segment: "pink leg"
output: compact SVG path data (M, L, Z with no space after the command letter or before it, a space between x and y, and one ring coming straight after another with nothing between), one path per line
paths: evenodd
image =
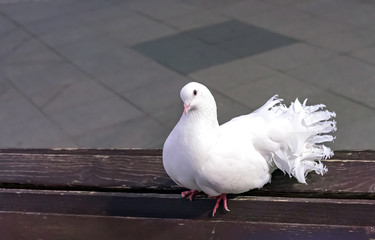
M185 198L185 197L190 199L190 201L192 201L195 195L199 193L198 191L194 190L188 190L190 191L185 191L181 193L181 197L184 198Z
M217 200L214 208L212 214L212 216L214 216L219 206L221 200L223 200L224 205L224 209L227 211L230 211L227 205L227 199L226 194L222 194L220 195L215 197Z

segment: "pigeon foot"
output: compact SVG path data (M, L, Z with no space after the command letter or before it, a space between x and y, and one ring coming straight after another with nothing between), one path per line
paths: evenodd
M222 199L224 204L224 208L226 211L230 211L227 205L227 199L226 195L228 194L222 194L220 195L215 197L213 197L217 199L215 206L212 213L212 216L214 216L218 208L221 201Z
M181 193L181 197L184 198L185 198L185 197L190 199L191 202L196 194L197 195L199 192L195 190L190 190L188 191L184 191Z

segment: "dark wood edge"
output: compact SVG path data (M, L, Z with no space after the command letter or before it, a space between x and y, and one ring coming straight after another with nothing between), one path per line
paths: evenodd
M144 156L162 156L162 149L138 149L134 148L114 149L98 149L58 148L44 149L46 148L4 148L0 149L0 153L29 154L72 154L105 155L121 155ZM375 150L335 150L332 159L346 160L375 160Z
M19 190L0 189L0 211L11 211L90 215L136 217L184 219L200 219L205 220L246 222L247 221L281 223L321 224L338 225L375 226L375 201L369 200L361 200L343 199L338 201L334 199L303 198L240 196L228 199L228 204L231 211L226 213L220 204L218 213L213 218L211 213L216 200L211 198L198 198L191 201L182 198L177 194L151 194L117 193L57 191Z
M75 215L40 213L6 212L0 212L0 225L9 231L3 232L2 237L6 239L53 239L57 240L62 239L101 239L182 239L242 239L251 240L288 239L292 240L296 239L313 240L317 239L334 240L370 239L375 237L375 227L371 226L346 226L315 224L304 224L253 222L219 221L208 221L202 220L180 219L143 218L121 217L94 216L84 215Z

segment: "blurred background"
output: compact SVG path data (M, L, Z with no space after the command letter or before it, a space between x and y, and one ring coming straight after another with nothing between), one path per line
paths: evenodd
M255 110L276 93L288 104L297 97L301 100L308 98L310 104L325 103L328 109L337 113L338 131L332 149L375 149L375 1L364 0L186 0L0 0L0 148L19 147L25 148L44 147L121 148L160 148L184 110L178 92L187 82L198 81L208 86L215 97L218 107L219 122L223 123L234 117Z

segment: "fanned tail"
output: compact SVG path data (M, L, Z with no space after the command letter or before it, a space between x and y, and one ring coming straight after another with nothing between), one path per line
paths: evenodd
M295 177L300 183L306 183L305 177L309 172L314 171L318 174L322 175L327 172L327 168L321 163L321 160L329 158L333 155L333 151L321 143L333 141L334 136L327 134L337 130L336 123L333 119L337 114L324 110L325 105L321 104L310 106L306 106L307 99L301 104L298 99L291 103L290 107L280 104L282 100L277 98L277 95L272 98L263 106L256 111L266 117L270 117L277 120L269 124L271 125L277 123L277 126L286 129L286 136L282 139L276 139L280 144L280 148L272 150L268 159L280 169Z

